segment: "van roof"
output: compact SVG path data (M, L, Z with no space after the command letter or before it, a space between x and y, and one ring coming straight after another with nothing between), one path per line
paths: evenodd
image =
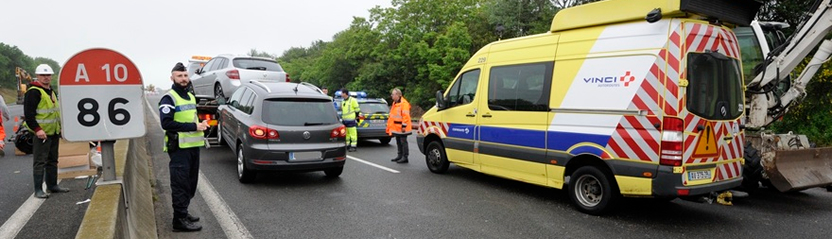
M635 0L607 0L582 5L561 10L554 16L551 26L550 31L554 32L587 27L605 25L640 20L644 20L648 13L655 9L660 9L663 17L677 17L691 14L719 19L721 21L739 25L749 25L759 9L760 3L755 0Z

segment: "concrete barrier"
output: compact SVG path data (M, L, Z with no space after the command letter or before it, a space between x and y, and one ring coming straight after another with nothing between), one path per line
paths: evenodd
M151 184L152 175L146 137L134 139L117 141L115 145L116 175L122 180L122 184L114 184L97 186L78 232L75 238L157 238L157 233L153 203L153 192Z

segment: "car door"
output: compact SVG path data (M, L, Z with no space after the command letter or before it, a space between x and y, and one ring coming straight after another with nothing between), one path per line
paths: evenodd
M485 90L481 92L482 96L478 103L480 114L478 118L480 127L477 141L478 149L478 159L482 172L542 185L546 185L546 135L548 124L549 100L553 66L553 62L544 62L494 66L489 69L487 82L482 83Z
M237 140L239 136L237 135L238 131L239 124L237 121L237 117L240 117L240 112L239 108L241 104L241 99L245 90L241 90L236 92L230 99L227 104L227 107L223 107L223 109L220 113L220 128L223 139L227 142L231 142L228 144L233 146L231 148L236 150L236 145L233 143L238 141Z
M199 71L200 73L192 77L192 84L194 88L194 92L198 95L213 95L211 86L215 79L216 78L215 73L209 70L217 65L221 58L217 57L218 58L214 58L207 63Z
M443 109L443 121L448 124L448 129L447 136L443 141L448 160L455 163L460 166L473 167L474 157L475 140L477 131L477 102L478 98L476 94L481 71L478 67L473 69L466 69L453 84L445 95L447 102L447 108Z

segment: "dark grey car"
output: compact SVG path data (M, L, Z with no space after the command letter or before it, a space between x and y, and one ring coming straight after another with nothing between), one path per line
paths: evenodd
M324 171L327 177L338 177L342 172L346 157L345 140L345 128L338 119L331 99L313 85L271 81L260 81L254 80L241 85L227 102L219 107L219 139L221 144L226 143L236 153L238 177L241 183L250 183L255 179L257 170L286 171Z

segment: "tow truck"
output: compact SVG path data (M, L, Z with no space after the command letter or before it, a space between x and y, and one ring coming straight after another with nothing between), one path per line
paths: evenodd
M832 183L832 147L813 148L806 136L790 133L775 133L764 129L788 112L790 108L796 106L806 95L806 87L823 63L829 60L832 52L832 40L826 38L832 30L832 0L817 0L814 5L816 10L805 20L799 24L794 34L786 39L780 30L789 26L782 23L753 22L749 28L738 28L738 38L743 57L743 64L746 71L753 70L751 74L746 73L746 116L744 128L747 136L744 152L745 162L743 172L745 188L756 189L762 184L782 192L797 191L815 187L830 187ZM817 51L801 73L792 79L790 75L819 44ZM753 57L757 55L766 57Z

